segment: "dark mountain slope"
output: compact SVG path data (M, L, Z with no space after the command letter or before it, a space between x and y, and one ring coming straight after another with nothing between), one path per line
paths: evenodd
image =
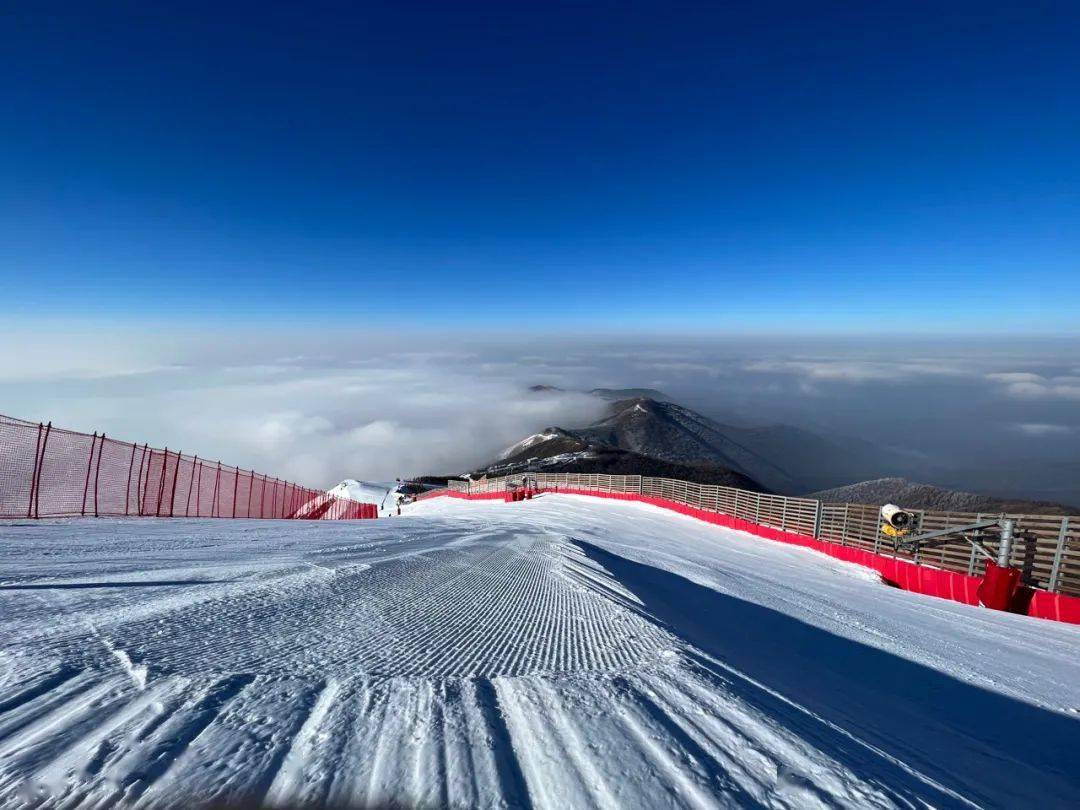
M1044 514L1080 514L1080 509L1057 503L1003 498L949 489L928 484L921 484L901 478L880 478L813 493L809 496L826 502L874 504L894 503L912 509L965 512Z

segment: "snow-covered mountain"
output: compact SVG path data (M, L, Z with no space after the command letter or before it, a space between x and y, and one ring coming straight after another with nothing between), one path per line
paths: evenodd
M716 463L710 459L699 459L690 455L686 462L656 453L640 452L632 442L620 443L618 435L609 435L606 430L613 416L609 416L589 427L577 430L549 427L525 438L504 450L496 460L478 472L501 474L530 470L538 471L651 475L758 490L765 489L759 482L728 465ZM646 409L645 403L657 403L643 398L630 408L631 416ZM612 404L610 411L614 415L621 410L622 402Z
M548 427L542 431L531 435L507 448L498 455L496 462L509 463L523 462L536 458L549 458L559 455L584 452L591 449L591 443L573 432L557 427Z
M583 428L548 427L505 449L488 469L509 465L525 466L557 457L560 471L598 472L616 468L621 472L676 477L711 482L730 473L745 477L751 489L765 489L786 494L800 494L887 474L910 474L901 456L860 440L824 437L789 425L744 426L721 423L669 400L637 395L611 401L604 417ZM644 391L651 389L595 389L592 393L598 396ZM675 476L674 468L690 469L686 476ZM594 460L598 453L605 454L602 466ZM633 455L616 459L616 450ZM711 471L703 480L702 468ZM661 471L656 462L668 465ZM545 470L553 466L545 461Z

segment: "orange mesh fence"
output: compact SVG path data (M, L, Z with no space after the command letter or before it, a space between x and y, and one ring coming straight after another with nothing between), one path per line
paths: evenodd
M130 516L287 519L356 519L377 517L377 506L333 496L283 480L177 452L110 439L103 434L86 434L0 415L0 518L31 518L89 516Z

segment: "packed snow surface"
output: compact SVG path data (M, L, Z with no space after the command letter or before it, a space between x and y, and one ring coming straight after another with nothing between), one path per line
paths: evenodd
M296 806L745 807L1074 807L1080 792L1080 628L983 610L890 589L863 568L642 505L561 495L512 504L435 499L409 505L401 518L348 522L163 520L23 522L0 524L0 807L91 807Z

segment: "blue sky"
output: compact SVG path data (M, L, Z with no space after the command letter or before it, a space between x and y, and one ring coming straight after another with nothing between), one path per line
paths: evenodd
M4 318L23 323L39 318L136 323L320 324L411 327L783 332L948 331L1077 332L1080 284L1080 8L1075 3L998 5L978 4L680 4L207 4L14 4L0 18L4 113L0 127L0 270Z

